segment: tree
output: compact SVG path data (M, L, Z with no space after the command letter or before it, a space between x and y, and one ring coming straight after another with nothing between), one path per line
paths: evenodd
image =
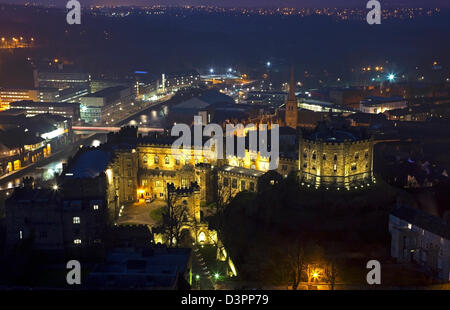
M325 268L325 281L331 284L331 290L334 290L337 276L337 268L335 259L333 259L329 262L331 263Z
M181 229L184 224L187 220L188 210L187 206L183 204L178 204L179 200L183 196L176 190L174 185L167 183L167 193L166 197L167 206L165 210L162 215L162 228L164 232L168 239L169 247L173 247L174 239L177 247L181 238Z
M292 290L297 290L299 284L300 284L302 277L306 264L306 260L305 249L303 243L299 240L295 240L292 244L288 246L285 259L285 266L284 266L287 277L287 281L292 285Z

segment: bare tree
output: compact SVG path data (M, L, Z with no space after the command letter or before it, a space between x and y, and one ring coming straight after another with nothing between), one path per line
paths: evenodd
M293 290L297 290L300 283L302 279L302 276L305 270L305 266L307 265L304 245L299 239L287 246L287 249L285 257L283 260L283 266L280 266L288 283L291 285Z
M334 290L337 276L337 268L335 259L332 259L330 263L325 269L325 278L326 282L330 283L331 287L331 290Z
M162 228L166 235L168 240L169 247L173 247L174 239L177 247L181 238L181 229L187 219L188 213L188 209L186 205L178 203L182 196L176 189L174 185L167 183L167 190L166 201L167 205L166 209L163 213L162 218Z

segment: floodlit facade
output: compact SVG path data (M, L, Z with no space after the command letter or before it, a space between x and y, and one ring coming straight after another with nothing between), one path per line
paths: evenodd
M299 169L300 179L302 183L311 185L317 188L320 187L342 189L358 188L366 186L373 182L373 139L349 131L327 128L325 124L321 124L314 132L300 136L299 141Z

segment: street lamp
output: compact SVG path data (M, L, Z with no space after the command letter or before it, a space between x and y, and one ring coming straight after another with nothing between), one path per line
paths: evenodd
M219 273L215 273L214 276L214 277L216 280L219 279L220 275Z

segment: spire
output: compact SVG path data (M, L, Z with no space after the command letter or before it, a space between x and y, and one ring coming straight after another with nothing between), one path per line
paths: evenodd
M295 85L294 72L294 68L295 67L291 66L291 72L289 88L289 93L288 100L296 100L295 91Z

